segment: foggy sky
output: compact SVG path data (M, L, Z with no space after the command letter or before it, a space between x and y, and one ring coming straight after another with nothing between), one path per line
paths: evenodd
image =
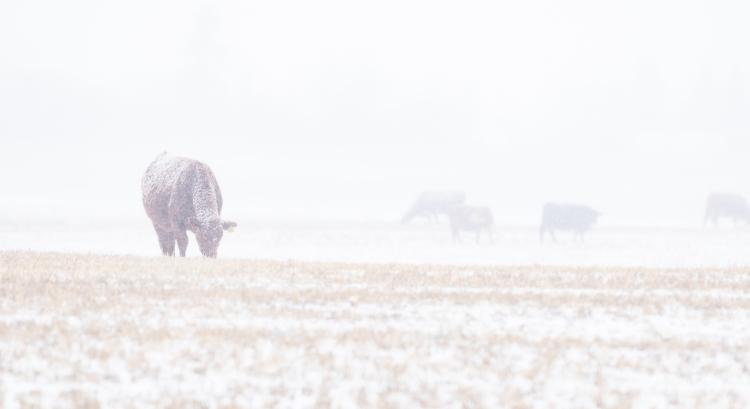
M319 219L396 220L420 190L431 188L465 189L470 202L492 205L499 223L535 224L544 200L586 202L606 213L602 223L699 223L705 196L711 191L733 191L750 196L750 64L748 2L738 1L443 1L273 1L135 1L116 3L89 1L13 0L0 3L0 161L3 172L0 220L143 220L139 180L148 163L161 151L198 158L212 166L225 193L225 215L239 219Z

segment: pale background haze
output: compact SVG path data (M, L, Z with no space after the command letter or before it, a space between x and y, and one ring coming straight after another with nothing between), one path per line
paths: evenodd
M317 1L193 1L65 2L32 0L0 2L0 160L3 176L0 221L146 220L140 202L140 178L148 163L162 150L203 160L214 169L225 195L224 216L241 220L397 220L419 191L431 188L464 189L471 203L491 205L499 224L536 224L543 201L552 200L588 203L605 213L602 224L700 224L705 196L713 190L750 194L750 27L746 23L750 7L743 1L539 1L517 2L473 1Z

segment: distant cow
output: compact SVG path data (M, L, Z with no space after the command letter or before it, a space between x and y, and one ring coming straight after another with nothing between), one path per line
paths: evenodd
M465 201L465 193L460 191L427 191L420 194L417 199L405 214L402 219L402 223L405 224L418 217L425 218L429 220L436 221L440 215L447 215L449 210L456 205L462 205Z
M237 223L221 220L222 198L221 191L214 175L207 165L192 159L171 156L165 152L158 156L148 167L142 179L142 197L144 208L153 225L158 237L161 250L164 255L174 256L175 240L179 248L180 256L185 256L188 243L187 230L191 231L195 234L201 253L207 257L216 257L218 247L224 231L235 227Z
M735 225L739 220L750 224L750 207L746 199L742 196L734 194L722 193L712 193L707 199L704 220L704 224L711 222L716 226L721 218L727 218L732 219Z
M465 231L476 232L476 242L479 243L480 235L483 231L486 232L490 242L493 242L493 232L494 220L491 209L487 207L476 207L464 205L452 206L448 211L448 216L453 239L455 241L460 241L460 232Z
M540 228L540 241L544 241L544 234L548 231L554 242L556 241L555 230L564 230L573 231L575 236L583 240L584 234L594 226L601 213L587 206L582 205L562 204L546 203L543 208L542 221Z

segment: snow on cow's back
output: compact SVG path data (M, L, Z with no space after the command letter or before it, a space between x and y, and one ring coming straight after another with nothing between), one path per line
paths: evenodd
M587 229L592 226L600 215L600 213L589 206L577 204L559 203L546 203L543 208L542 217L542 225L545 226L562 228Z
M149 165L144 174L142 180L142 201L145 211L154 224L164 226L168 226L172 223L168 213L168 205L171 198L178 183L179 178L195 160L174 156L167 153L163 152Z
M151 194L167 191L172 189L181 173L196 160L171 155L165 151L158 155L148 167L142 179L142 189L144 200Z

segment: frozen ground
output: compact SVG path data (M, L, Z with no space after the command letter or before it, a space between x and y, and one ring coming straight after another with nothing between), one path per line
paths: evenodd
M494 243L475 245L467 234L462 244L452 244L445 227L374 224L242 224L235 234L226 234L218 260L142 257L159 253L149 226L136 223L129 225L83 226L0 226L0 407L9 409L31 407L169 408L324 407L437 407L636 408L669 407L741 408L750 406L750 234L749 229L596 229L583 245L561 235L559 244L540 245L532 228L499 228ZM193 240L188 253L198 254Z
M188 258L74 255L24 252L0 252L0 407L10 409L30 407L128 408L133 407L197 408L300 407L654 408L741 408L750 406L750 268L691 268L528 266L493 267L489 266L315 263Z
M405 227L395 224L373 223L275 223L241 222L235 233L226 233L219 250L220 257L289 260L363 262L386 262L501 265L518 264L547 264L574 266L592 266L597 265L670 267L750 265L750 227L690 228L597 228L589 234L584 244L572 242L571 237L561 232L558 244L540 245L535 228L497 226L494 244L488 244L484 237L481 245L476 245L471 234L465 234L461 244L452 244L447 226L414 225ZM77 225L12 225L0 223L0 250L23 250L110 254L159 255L156 237L148 223L141 221L129 224ZM199 255L194 238L191 234L188 255Z

